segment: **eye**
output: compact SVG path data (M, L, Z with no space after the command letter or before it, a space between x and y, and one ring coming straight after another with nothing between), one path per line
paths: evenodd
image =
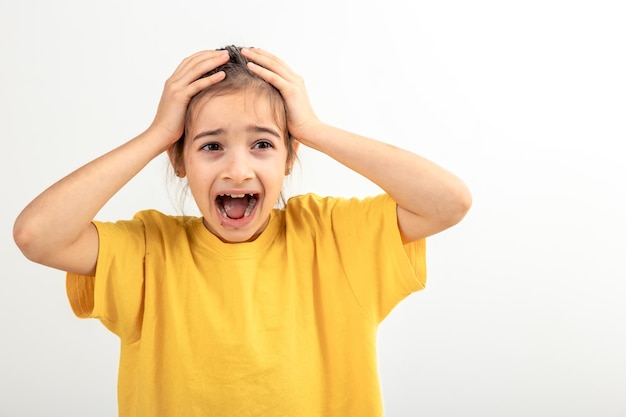
M269 141L265 140L260 140L254 144L253 149L266 149L273 148L273 144Z
M211 142L213 143L208 143L202 146L201 150L212 152L221 150L221 146L219 143Z

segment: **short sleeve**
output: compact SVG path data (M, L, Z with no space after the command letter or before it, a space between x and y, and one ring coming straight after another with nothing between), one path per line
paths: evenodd
M124 343L132 343L140 338L143 312L144 288L145 226L140 219L112 223L108 222L94 222L98 232L99 243L98 256L95 276L85 276L67 272L66 288L69 301L74 313L81 318L98 318L111 331L120 337Z
M396 305L410 294L426 287L426 243L424 238L403 246L397 220L397 205L386 193L378 196L363 199L351 198L337 201L332 211L332 225L345 274L358 301L366 310L372 313L380 323Z

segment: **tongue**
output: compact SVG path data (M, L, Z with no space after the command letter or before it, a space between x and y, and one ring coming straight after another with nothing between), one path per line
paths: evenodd
M222 196L222 202L223 206L226 213L230 218L237 219L242 218L249 204L249 199L247 196L243 198L234 198L226 196Z

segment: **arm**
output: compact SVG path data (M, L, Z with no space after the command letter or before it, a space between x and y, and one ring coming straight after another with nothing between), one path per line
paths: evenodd
M422 157L406 150L324 124L317 117L311 107L302 79L278 58L264 51L255 48L244 52L249 59L258 65L250 64L250 69L278 88L285 100L290 134L302 143L324 153L374 182L397 202L398 224L404 244L437 233L458 223L465 215L471 205L471 195L463 181L445 169Z
M112 196L128 182L155 157L168 148L182 135L187 106L191 97L202 89L223 79L225 74L221 71L207 78L197 79L203 74L226 62L228 58L228 52L205 51L193 55L183 61L165 84L164 91L154 121L145 132L121 146L85 165L54 184L33 200L18 216L14 225L14 240L26 257L36 262L58 269L89 275L94 274L98 252L98 234L91 221L97 213Z

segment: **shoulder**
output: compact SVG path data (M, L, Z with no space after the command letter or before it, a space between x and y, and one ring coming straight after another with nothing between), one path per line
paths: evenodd
M157 210L151 209L140 211L134 214L132 219L110 222L96 221L95 223L99 231L113 232L116 231L123 232L127 234L143 234L147 235L160 234L171 234L179 232L185 232L198 222L199 217L187 216L178 216L165 214Z
M331 214L335 212L348 211L384 211L395 210L396 204L387 194L381 194L373 196L363 197L343 197L321 196L313 193L309 193L289 198L285 209L288 214L307 215L305 214L316 215Z
M336 231L343 229L376 229L373 225L388 224L395 227L397 218L396 203L386 194L382 194L363 198L355 197L325 197L310 193L290 198L285 208L285 220L288 225L295 226L304 229L332 229Z
M138 220L146 224L164 225L172 227L187 227L191 223L197 221L198 217L192 216L182 216L165 214L157 210L151 209L138 211L133 217L133 220Z
M285 209L286 222L293 224L306 224L310 225L319 223L326 219L331 217L333 211L342 198L322 196L312 193L309 193L292 197L287 202Z

